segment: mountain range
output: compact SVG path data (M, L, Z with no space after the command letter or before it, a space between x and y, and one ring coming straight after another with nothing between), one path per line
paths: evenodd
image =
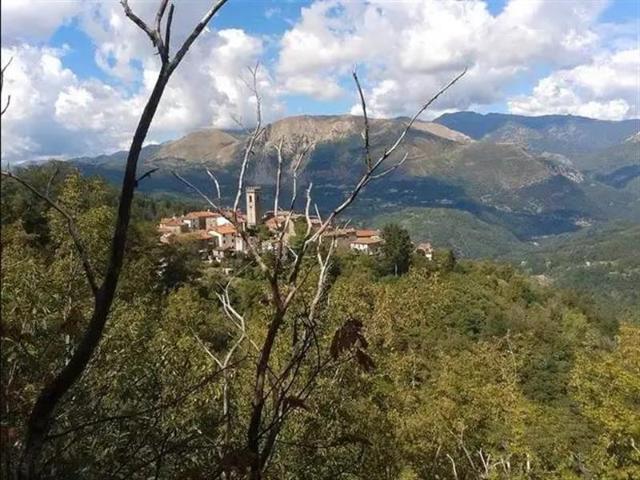
M469 224L468 231L491 230L502 238L521 241L578 230L584 226L618 220L640 222L640 120L606 121L566 115L531 117L514 115L459 112L443 115L432 122L416 122L399 150L397 159L405 153L409 156L402 168L367 188L350 213L356 223L376 222L377 218L393 218L409 211L416 222L411 234L419 240L443 237L438 232L452 231L451 224ZM321 211L336 205L363 170L363 119L357 115L288 117L267 126L263 140L256 146L250 167L248 181L263 187L264 201L269 203L277 164L275 147L283 138L286 163L304 143L313 145L301 171L301 185L313 180L316 201ZM246 132L204 129L160 145L150 145L143 149L141 172L151 168L159 169L140 186L146 192L194 195L170 173L176 171L202 188L212 191L212 185L205 171L208 167L217 176L224 196L229 198L233 191L247 136ZM73 163L85 173L98 174L115 181L121 178L126 152L73 159ZM391 144L404 127L408 118L371 119L371 143L374 156ZM474 256L485 250L467 246L460 253ZM428 218L440 220L429 224L419 220Z

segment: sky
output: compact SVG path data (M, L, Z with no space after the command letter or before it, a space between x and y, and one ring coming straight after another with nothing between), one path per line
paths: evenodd
M260 62L258 81L265 121L301 114L361 114L351 71L358 70L371 117L408 116L466 66L468 73L421 118L429 120L445 112L464 110L532 115L569 114L611 120L640 117L640 1L628 0L229 0L196 42L170 81L147 140L154 143L174 139L201 127L234 128L239 122L249 128L255 121L255 98L247 87L248 67ZM2 162L11 162L101 154L126 149L158 71L160 62L145 34L126 18L117 0L1 0L2 66L12 59L5 73L2 106L11 95L10 107L2 118ZM171 47L175 51L214 0L176 0ZM152 24L158 0L129 0L132 10Z

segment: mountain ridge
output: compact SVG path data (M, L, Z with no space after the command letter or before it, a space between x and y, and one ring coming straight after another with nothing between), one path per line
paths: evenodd
M568 116L523 117L500 114L484 115L463 113L461 117L493 123L483 128L492 132L480 138L466 126L466 133L440 123L442 118L455 119L455 114L440 117L433 122L416 122L396 154L408 154L407 162L382 184L369 185L352 214L362 219L407 208L452 208L468 212L482 222L506 228L516 237L524 239L572 231L592 224L619 218L631 221L640 220L640 199L635 180L640 174L640 144L636 142L635 121L611 122ZM266 126L265 135L255 147L247 175L247 182L262 185L266 202L271 194L277 164L276 145L284 138L285 176L290 173L286 166L302 143L313 145L301 169L300 184L314 182L315 199L321 209L331 209L363 172L363 117L351 115L302 115L278 120ZM193 194L170 174L174 169L202 189L211 189L205 169L212 169L219 181L224 195L234 190L247 136L246 132L201 128L176 140L144 147L140 169L159 168L151 179L145 179L141 189L187 195ZM373 156L382 154L384 147L393 143L406 126L407 118L374 119L370 120L370 137ZM120 152L109 156L73 160L84 173L98 174L118 182L126 154ZM600 149L588 149L584 143L605 145ZM519 125L523 118L534 127ZM551 149L540 150L541 144ZM587 154L574 153L589 150Z

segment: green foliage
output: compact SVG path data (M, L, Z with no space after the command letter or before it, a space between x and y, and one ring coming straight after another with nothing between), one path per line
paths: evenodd
M300 405L288 417L264 476L268 479L418 479L422 478L561 479L597 478L628 479L639 477L640 330L633 311L610 320L579 296L548 287L504 264L459 260L448 250L437 251L434 262L417 257L409 264L409 235L398 226L385 229L387 265L406 264L406 274L393 278L379 276L377 259L348 252L333 259L329 289L319 315L311 362L327 354L334 362L320 374L309 399L288 399ZM235 457L235 465L242 464L243 454L233 449L245 440L255 369L256 345L261 345L270 314L270 285L258 267L242 257L232 262L237 275L229 284L230 301L245 316L249 341L242 343L224 376L217 365L238 338L238 328L224 313L218 296L231 279L199 261L189 250L158 245L154 224L145 220L155 208L150 201L134 217L121 281L101 346L85 375L62 404L44 452L44 478L220 478L221 466ZM62 217L3 178L2 205L2 405L1 418L3 478L16 461L28 414L43 382L63 365L84 329L93 300ZM113 218L113 191L100 182L68 171L51 181L51 195L73 213L98 274L102 274ZM301 267L306 279L273 353L273 369L287 365L301 312L312 302L317 273L312 258ZM27 170L33 182L46 189L51 171ZM301 379L309 381L311 365L303 365ZM222 408L225 394L229 399L227 415Z
M506 258L520 264L527 273L541 276L562 288L570 288L596 300L603 314L622 315L626 310L633 311L640 303L640 260L638 253L638 240L640 236L640 226L626 223L612 223L605 226L588 228L574 234L542 240L539 244L515 251Z
M382 233L382 238L384 242L381 248L382 252L379 269L382 275L401 275L407 272L409 269L413 247L409 233L399 225L391 223L384 226Z

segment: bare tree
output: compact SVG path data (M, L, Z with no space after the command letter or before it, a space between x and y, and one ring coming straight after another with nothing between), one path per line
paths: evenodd
M304 408L304 403L312 392L318 377L328 366L353 358L365 369L372 368L372 362L365 352L366 343L362 331L362 323L355 319L348 319L335 333L329 352L321 352L317 333L323 301L326 296L329 280L329 273L336 242L326 234L336 223L339 216L352 204L367 185L390 174L402 166L408 157L405 153L400 159L391 160L414 123L427 108L466 73L466 69L424 104L406 124L393 143L383 147L381 156L374 158L370 142L370 127L364 95L356 71L353 76L360 98L364 120L363 141L364 171L341 203L332 210L323 220L312 199L313 184L309 183L304 194L304 214L306 229L297 249L292 249L285 238L292 220L292 213L299 199L298 174L304 159L313 147L309 144L302 145L292 157L290 165L292 194L288 211L281 216L279 211L284 155L285 138L275 139L274 147L277 154L277 170L275 174L274 213L278 230L275 235L274 258L272 262L265 261L263 254L238 218L237 211L244 188L247 171L255 146L264 133L262 126L260 97L257 90L257 68L251 71L253 78L252 91L256 100L257 125L247 139L232 211L227 211L218 203L220 196L215 201L190 182L174 171L177 178L200 195L212 208L233 224L247 246L251 256L267 280L270 291L269 305L270 311L264 339L260 344L251 343L257 353L249 422L246 428L246 443L238 449L228 452L228 457L223 460L223 466L229 471L248 472L250 480L260 480L274 452L278 438L287 417L297 408ZM232 307L227 285L224 296L220 297L224 312L241 331L241 335L228 352L224 360L214 359L218 365L226 364L242 342L248 338L244 315ZM284 362L274 363L273 353L281 333L286 326L290 327L292 338L286 338L290 345L288 359ZM310 301L292 311L293 301L310 292ZM309 265L313 252L316 261Z
M2 69L1 67L0 74L0 93L1 93L3 89L4 79L4 75L6 70L11 63L13 59L13 57L12 56ZM3 108L0 105L0 116L5 114L5 113L9 107L11 99L11 95L8 95L6 103Z
M161 0L155 18L155 23L151 26L135 14L125 0L120 0L126 16L148 35L160 58L161 67L150 95L139 120L128 152L109 257L101 283L83 247L73 217L45 193L41 193L22 179L9 172L2 172L2 175L16 180L47 202L67 220L68 228L82 262L86 278L94 297L93 312L82 337L65 366L48 381L40 392L28 419L23 453L20 463L18 477L26 479L37 477L40 456L52 423L52 418L57 406L63 397L82 375L100 342L111 308L122 267L134 193L138 183L136 173L141 150L163 94L171 75L180 63L193 43L227 0L217 0L197 24L174 55L170 54L171 30L175 4L168 5L169 0ZM8 101L2 112L8 108ZM3 76L6 66L2 71Z

